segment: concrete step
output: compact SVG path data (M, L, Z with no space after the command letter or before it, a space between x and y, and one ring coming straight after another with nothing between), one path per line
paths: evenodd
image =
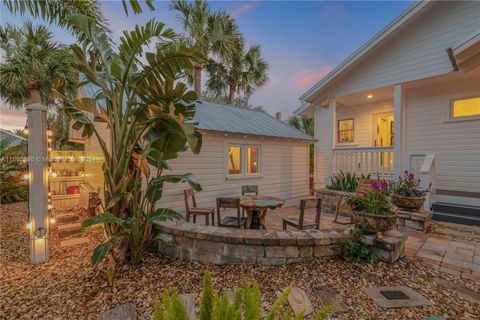
M73 213L61 213L63 214L59 214L55 215L56 220L58 224L68 224L76 222L78 222L79 218L80 218L77 214Z
M76 222L78 223L64 224L59 224L57 228L58 228L58 233L60 238L66 238L78 233L81 232L82 228L80 223Z
M448 213L433 211L432 219L438 221L448 222L452 223L468 225L473 226L480 226L480 218L466 215L464 215Z
M432 204L432 210L436 212L443 213L454 214L463 216L467 216L476 218L480 218L480 207L476 206L461 205L441 202L437 202Z
M85 237L79 237L81 238L76 238L68 239L60 241L60 247L66 247L80 245L84 245L89 243L89 239Z

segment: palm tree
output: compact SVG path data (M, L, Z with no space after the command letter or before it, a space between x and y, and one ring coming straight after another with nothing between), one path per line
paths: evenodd
M193 49L207 57L212 54L223 56L230 52L239 37L238 29L233 20L224 11L212 13L207 2L200 0L196 0L193 4L183 0L178 1L172 1L169 8L178 12L181 21L186 34L183 38L183 42ZM202 72L205 67L205 63L198 63L194 65L193 78L194 89L199 98L202 91L202 80L201 82Z
M47 106L54 106L54 98L52 88L55 82L60 81L64 83L66 92L72 95L76 94L76 73L70 68L73 60L71 50L65 46L52 41L52 35L45 26L35 26L28 21L22 28L10 25L0 26L0 47L5 53L5 60L0 66L0 97L13 107L18 108L22 107L24 103L42 103Z
M291 126L300 130L313 137L314 135L314 119L309 117L301 116L299 117L293 116L289 118L288 122ZM309 166L309 170L310 174L314 174L314 145L312 142L309 147L309 155L310 159ZM313 185L309 186L313 188Z
M102 13L100 4L98 0L10 0L3 0L5 6L11 13L23 15L27 12L34 17L42 19L50 23L54 23L62 27L69 29L78 35L78 30L75 30L75 26L69 23L68 16L72 14L82 14L94 19L98 29L108 30L108 26ZM143 11L139 0L122 0L122 4L125 12L128 16L128 7L130 7L135 14L141 13ZM153 0L144 0L145 4L150 10L154 10ZM127 1L129 2L130 6L128 6Z
M262 57L261 49L260 45L253 45L245 53L244 48L244 41L241 37L238 41L238 47L233 49L230 55L221 56L217 59L210 59L207 67L210 77L207 82L207 86L210 91L214 92L219 96L225 94L228 90L228 103L232 104L235 100L235 94L241 93L248 98L256 90L264 85L268 80L268 63Z

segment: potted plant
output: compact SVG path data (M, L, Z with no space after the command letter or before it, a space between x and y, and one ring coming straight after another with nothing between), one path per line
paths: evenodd
M392 203L401 209L408 211L415 211L419 210L423 206L425 199L425 194L430 191L430 185L426 190L422 190L420 186L420 179L417 179L413 173L405 170L403 177L399 177L396 182L392 182L390 187L392 195L391 196Z
M389 184L384 180L375 180L371 182L371 189L362 196L356 196L351 200L351 204L353 212L353 221L357 228L366 232L375 232L378 238L383 238L383 232L390 230L396 224L397 216L393 210L388 196L389 190Z

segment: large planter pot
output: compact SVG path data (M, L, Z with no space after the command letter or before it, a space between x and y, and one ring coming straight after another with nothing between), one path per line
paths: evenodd
M397 213L391 212L388 214L373 214L363 211L353 211L353 221L355 225L363 230L375 232L380 239L383 235L383 232L390 230L396 225L397 219Z
M391 197L392 203L398 207L403 210L410 211L417 211L421 208L422 208L425 201L425 197L424 196L418 197L405 197L398 195L392 195Z

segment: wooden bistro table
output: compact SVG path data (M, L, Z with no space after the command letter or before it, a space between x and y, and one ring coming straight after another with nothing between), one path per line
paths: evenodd
M280 198L263 196L257 196L255 197L242 198L240 205L244 208L247 214L247 220L245 224L245 228L256 229L266 229L265 221L267 210L269 209L273 210L280 207L284 204L284 200Z

